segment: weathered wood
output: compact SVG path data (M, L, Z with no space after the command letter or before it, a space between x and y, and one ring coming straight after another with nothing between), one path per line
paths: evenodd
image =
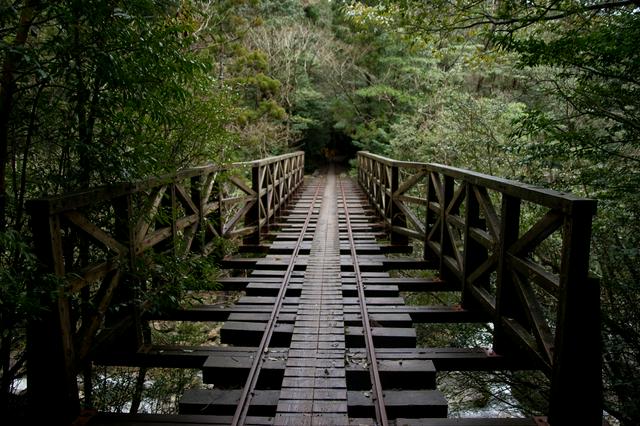
M70 352L72 348L70 324L65 318L68 311L68 303L64 299L64 294L58 294L54 281L42 279L38 284L47 284L49 288L36 287L35 283L29 282L29 291L34 300L38 300L41 304L52 308L37 315L30 316L28 325L27 350L27 377L29 384L27 396L29 405L50 414L52 421L61 423L71 421L78 413L80 408L78 394L74 354ZM48 203L40 201L29 203L28 207L31 218L31 227L34 238L34 251L41 263L41 275L54 274L58 276L65 275L60 236L60 224L58 216L51 218L48 214ZM58 368L52 369L53 364Z
M461 179L476 185L501 192L507 195L533 202L552 208L558 208L567 213L583 208L586 215L593 215L595 211L595 203L591 200L586 200L572 194L541 188L536 186L489 175L434 163L417 163L396 161L366 152L360 151L358 155L371 158L379 162L393 166L416 168L425 168L430 171L449 176L456 179Z
M565 217L563 229L564 244L560 277L559 309L556 321L556 330L554 350L549 419L552 424L560 424L577 421L583 424L600 424L602 420L602 388L601 371L602 367L600 327L599 282L588 277L588 270L585 266L589 258L592 216L589 211L576 211L573 216Z
M590 353L594 371L591 384L580 387L594 408L589 417L595 425L602 417L595 413L600 407L601 389L595 382L601 368L592 349L598 346L597 299L594 288L587 285L588 257L590 223L597 202L572 195L452 167L429 163L400 162L361 151L358 155L358 174L359 182L384 222L389 223L391 219L380 204L388 190L382 171L403 168L412 176L402 188L391 196L391 202L401 203L405 217L410 219L411 227L397 227L392 230L424 243L425 258L439 262L441 277L454 288L459 281L463 290L462 299L465 307L493 316L494 329L494 348L504 355L524 358L535 362L556 381L555 389L565 390L552 392L551 400L562 401L561 395L569 399L571 380L561 380L563 367L560 363L557 348L561 341L565 348L582 348L568 351L573 361L563 358L564 365L570 364L577 379L581 354ZM560 267L559 274L542 264L534 252L562 225L562 252L545 254L541 257ZM528 229L520 230L521 206L524 202L543 208L543 216ZM426 197L422 200L404 199L402 193L420 180L416 176L426 175ZM409 205L426 205L425 228L417 227ZM579 409L574 406L565 410L565 402L556 402L553 406L564 423ZM571 301L576 301L570 309L562 287L571 288ZM499 216L493 202L502 198L502 210ZM562 327L571 328L577 337L569 339ZM568 231L575 219L581 232ZM589 333L594 333L584 340L595 344L576 343ZM538 287L547 292L547 296L539 296ZM571 277L564 276L563 271L571 271ZM459 230L463 232L462 240L457 239ZM549 315L549 303L555 311ZM463 206L465 217L460 216Z
M415 417L417 418L426 416L433 417L447 417L448 407L446 400L440 392L432 390L406 391L399 391L387 390L385 393L385 404L390 418L396 418L401 416L407 418ZM367 392L357 391L349 391L348 395L349 415L356 417L370 417L373 406L371 399Z
M405 426L546 426L546 422L541 418L450 418L444 419L422 418L411 419L401 418L397 418L397 424Z
M385 402L392 418L398 417L401 413L405 417L430 415L432 417L446 417L447 409L446 401L440 392L431 390L422 390L418 391L385 391ZM180 403L180 412L187 414L192 413L226 415L235 408L240 392L236 390L199 390L193 389L185 393ZM373 408L370 396L364 391L348 391L347 396L347 409L350 417L371 417ZM254 393L252 408L254 415L270 415L275 412L278 401L279 391L267 390L259 390ZM294 412L307 411L312 407L304 405L289 408ZM325 404L332 404L328 400Z
M135 279L140 259L150 250L184 256L208 254L215 243L214 238L223 234L223 229L228 235L247 233L258 229L250 227L239 228L244 212L250 209L257 191L235 200L216 188L223 188L221 167L207 166L182 171L162 177L82 191L30 202L34 237L40 240L44 224L51 225L38 250L39 260L62 281L59 289L54 290L57 300L43 300L42 306L54 315L45 322L53 328L45 331L46 327L30 327L30 340L42 339L47 345L30 347L33 371L39 371L36 358L56 353L47 359L48 369L60 372L60 377L44 374L52 380L44 381L31 377L30 393L38 394L38 386L42 383L42 396L46 389L69 385L71 391L52 390L56 396L68 396L67 404L72 412L77 409L77 395L69 396L75 386L76 374L86 364L86 356L94 350L94 336L100 334L100 341L129 342L132 351L143 341L143 324L140 320L140 313L149 306L143 290L137 295ZM277 176L261 190L274 200L270 211L274 213L300 184L303 178L303 154L299 152L268 160ZM62 400L49 397L60 413L64 411ZM122 305L118 313L106 315L114 302ZM45 396L32 398L41 407L46 407ZM230 182L246 193L238 178L233 177ZM235 212L222 212L234 204ZM57 357L60 340L62 359ZM225 169L243 169L240 164ZM52 280L42 280L38 285L44 285ZM74 296L77 292L83 292L81 299ZM134 304L133 300L142 300L141 305ZM126 285L118 285L122 279ZM51 289L43 289L49 295ZM118 333L121 338L113 340Z
M115 426L161 426L176 425L195 426L199 425L216 426L228 426L232 420L232 416L221 416L197 414L190 415L148 414L134 414L101 413L90 418L87 424L91 426L100 426L104 425ZM248 416L245 424L248 426L273 426L273 417Z
M416 343L416 334L415 329L411 328L374 327L371 330L375 347L415 347ZM347 347L364 347L363 331L362 327L345 327L345 335Z
M395 202L393 194L399 191L399 168L396 166L391 169L391 175L390 194L388 202L390 209L389 214L391 218L391 245L408 245L408 236L393 231L394 228L405 228L407 221L406 216L402 208L398 208L399 202Z
M525 314L517 294L512 275L508 268L506 257L509 247L518 239L519 233L521 200L505 194L502 199L500 240L498 252L498 260L496 284L496 295L494 324L497 326L494 335L494 346L497 353L514 354L517 350L517 345L505 335L503 328L503 318L511 318L522 323L525 319Z
M215 389L211 390L199 389L190 389L185 392L180 401L179 410L181 414L230 415L234 413L241 394L241 390L223 390ZM261 390L255 392L252 398L251 415L264 416L274 416L279 395L279 390Z
M92 359L98 365L153 367L202 368L211 372L211 378L205 381L214 383L220 379L216 360L222 358L238 361L236 368L242 370L244 359L249 359L255 355L255 347L175 346L156 345L144 347L136 353L126 352L103 352L95 355ZM491 351L479 348L377 348L378 359L382 361L423 360L432 362L438 371L490 371L507 369L518 370L536 368L531 362L525 359L514 359L501 356ZM269 348L268 361L271 370L289 357L303 358L316 360L317 352L313 350L278 348ZM362 359L366 356L362 348L349 348L346 355L348 359ZM345 359L345 354L337 354L338 359ZM204 365L208 360L212 362ZM236 373L226 372L231 375Z
M222 343L250 345L257 345L262 337L264 331L266 327L266 323L252 322L237 322L227 321L220 331L220 338ZM272 344L278 346L287 345L291 340L291 334L293 331L293 326L290 324L277 324L272 339Z
M92 337L101 325L101 318L115 290L122 265L132 268L138 257L151 248L157 251L175 250L180 240L178 256L210 253L216 236L248 236L245 250L268 254L266 258L226 260L223 267L254 270L250 277L222 279L223 290L245 290L247 294L233 307L207 306L165 313L152 318L227 322L221 329L222 342L258 345L272 308L274 290L279 286L293 251L292 239L303 241L277 320L271 346L288 345L255 354L255 348L137 348L142 341L139 308L107 321L113 328L100 333L101 342L133 323L137 334L128 349L116 345L94 361L117 365L164 366L204 368L206 379L225 386L240 385L251 356L265 357L258 387L283 387L284 396L267 405L254 395L247 421L293 424L372 422L374 403L358 403L370 384L363 350L362 323L371 322L377 365L385 387L403 387L402 398L386 391L384 402L392 418L399 415L425 420L427 410L446 414L446 403L437 403L437 394L416 394L415 400L406 389L433 385L433 367L445 370L480 370L540 368L552 376L551 414L556 423L572 420L578 407L566 399L578 382L581 396L593 409L580 418L583 423L597 423L600 418L599 355L589 351L597 337L598 286L587 280L589 231L596 202L441 165L396 161L366 154L358 157L358 176L373 209L360 209L363 197L349 188L340 206L349 208L354 250L343 240L332 246L332 264L315 264L317 277L329 277L326 288L309 288L304 274L315 268L311 258L312 233L324 229L319 221L312 221L301 238L302 215L312 202L308 194L298 196L296 207L287 207L288 218L280 215L302 181L303 166L301 154L251 164L252 188L237 174L224 185L217 178L221 169L205 168L148 181L43 201L42 215L54 234L48 247L54 272L59 276L77 274L66 289L83 292L82 328L72 322L78 317L74 299L61 293L55 303L54 324L62 324L56 345L66 366L59 378L70 383L80 360L93 353ZM494 352L474 349L409 349L416 343L413 322L492 322L494 327ZM405 306L399 291L445 291L462 290L462 306ZM553 260L561 266L559 275L532 255L561 225L563 249ZM96 252L109 254L95 263L81 262L60 228L60 220ZM409 250L408 239L423 241L426 261L385 259L384 252ZM390 278L386 272L395 269L427 269L439 266L440 280ZM368 312L365 322L358 310L352 254L358 260ZM528 229L520 230L522 203L545 207L541 218ZM381 249L375 239L384 235L371 229L385 229L403 245ZM116 211L120 218L105 225L87 207ZM557 318L548 318L547 306L543 310L538 289L557 306ZM228 393L220 404L205 409L232 411L236 405ZM333 223L339 232L346 231L345 213ZM578 367L577 358L588 360L591 374ZM429 395L435 395L435 403L425 410L418 405L429 401ZM504 206L498 216L493 203L501 197ZM369 216L374 210L382 217L375 222ZM300 412L305 407L313 411L313 417ZM212 423L226 418L214 415ZM108 193L120 195L119 202Z
M466 203L464 238L464 256L462 270L463 281L462 286L462 305L470 309L478 308L470 288L473 286L478 286L488 290L489 286L489 277L485 274L479 275L475 280L471 280L472 273L482 266L488 260L488 250L484 245L477 242L472 236L472 228L484 227L484 222L480 217L480 204L471 185L467 183L465 205Z

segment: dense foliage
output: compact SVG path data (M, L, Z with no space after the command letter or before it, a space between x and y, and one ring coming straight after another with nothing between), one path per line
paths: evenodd
M242 36L253 21L250 4L240 1L207 2L191 1L34 1L1 2L0 9L0 61L3 70L0 85L0 315L2 375L1 404L4 412L15 379L24 375L24 328L27 317L39 314L39 308L28 295L27 288L36 267L30 248L25 201L32 198L163 173L214 159L225 161L242 158L242 150L230 149L237 140L227 128L240 109L233 105L235 95L231 87L221 83L214 66L223 49ZM233 26L219 16L236 17ZM233 14L240 8L243 15Z
M599 210L594 227L591 273L600 279L602 287L605 410L623 424L636 424L640 416L639 398L640 322L635 307L640 302L639 213L640 204L638 130L640 105L638 71L640 56L637 47L640 19L637 1L603 2L553 1L542 4L511 2L427 2L407 0L374 2L348 2L344 8L351 26L378 55L369 55L367 67L375 77L366 92L378 94L378 103L367 134L353 134L361 144L396 157L444 163L569 191L599 200ZM379 107L391 99L395 102L391 113ZM405 67L395 74L392 64Z

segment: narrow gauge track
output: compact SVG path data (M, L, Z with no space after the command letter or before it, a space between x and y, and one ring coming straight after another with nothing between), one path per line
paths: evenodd
M337 204L341 206L347 233L349 250L354 271L359 310L362 320L366 359L371 383L371 399L374 406L377 426L389 426L384 400L383 392L373 338L373 334L366 299L362 276L358 263L358 258L347 198L341 177L336 178L333 164L327 173L317 185L295 244L276 299L243 389L231 424L235 426L245 424L260 373L269 355L269 347L300 250L319 200L319 194L323 194L323 204L318 221L314 241L320 239L325 243L318 249L323 268L326 267L326 258L330 258L331 247L328 251L326 241L337 234L337 229L328 230L327 226L335 225L337 217L326 216L337 216ZM300 417L289 413L280 413L275 424L296 424ZM311 395L316 398L317 384L314 379ZM317 359L310 363L317 367L323 363ZM345 416L337 418L347 424L346 409ZM320 323L318 322L315 332L320 332ZM313 412L301 414L305 416L313 416ZM320 341L316 345L316 355L322 355L317 352ZM336 417L332 417L332 422L338 421ZM304 392L299 387L295 392ZM319 311L324 308L320 304Z
M263 365L267 356L268 350L275 328L292 274L294 270L300 249L305 236L318 201L318 197L323 186L324 179L317 186L308 210L298 238L295 244L284 276L270 316L267 322L266 328L256 352L255 356L234 415L231 423L233 426L244 425L245 423L251 400L253 394Z
M179 312L172 318L190 321L224 321L219 333L221 346L177 348L159 345L150 346L134 356L110 356L109 365L167 365L201 369L203 381L209 387L187 389L179 400L179 415L160 417L137 416L134 420L149 423L160 419L169 424L337 426L439 424L447 414L447 401L435 387L435 360L447 369L488 356L484 353L416 349L416 333L413 325L414 307L406 306L397 283L406 280L390 277L389 270L414 268L423 264L412 259L403 260L384 256L391 246L378 244L382 229L366 203L363 192L351 179L336 176L332 169L326 175L310 178L272 224L269 246L246 246L244 253L266 253L264 257L239 257L224 259L223 268L252 271L245 276L221 279L224 290L245 292L232 306L203 305ZM120 416L104 416L105 420L129 426Z
M379 371L377 358L374 345L370 319L367 306L363 281L358 261L358 257L349 212L349 208L341 176L338 179L340 189L340 193L348 238L349 245L353 266L363 327L363 333L365 341L366 353L372 385L372 402L373 400L378 425L385 426L389 424L387 417Z
M246 293L228 311L230 315L220 331L221 342L234 346L215 349L203 364L204 381L215 385L214 389L193 389L186 392L180 402L180 412L189 415L216 415L210 424L285 425L399 425L425 418L441 418L447 416L447 403L442 394L435 389L435 368L430 356L416 348L416 333L397 286L385 284L390 278L388 271L397 267L393 258L387 258L375 239L381 230L365 204L364 195L352 180L337 176L332 166L324 175L313 178L274 224L277 228L264 257L229 259L227 268L252 270L248 277L228 280L230 285L243 284Z

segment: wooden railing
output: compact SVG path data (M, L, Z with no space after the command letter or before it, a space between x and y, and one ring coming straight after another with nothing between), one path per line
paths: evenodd
M296 152L291 154L223 167L211 165L184 170L163 177L93 189L82 192L30 201L29 206L36 254L43 266L42 278L32 285L31 292L41 295L42 305L39 314L35 315L28 332L28 392L31 406L54 413L66 406L70 416L77 414L78 402L77 374L81 371L90 352L100 343L119 335L118 345L127 344L135 350L144 340L140 317L145 308L145 292L150 291L148 279L139 268L152 268L153 254L163 253L179 259L209 255L221 238L242 236L253 243L260 243L260 231L271 222L304 179L304 153Z
M361 151L358 155L358 180L389 230L392 244L406 244L413 240L423 246L425 259L433 262L442 279L460 290L463 308L483 311L493 320L493 349L497 354L528 359L551 378L549 421L553 424L597 424L602 415L601 358L598 282L589 278L589 252L592 218L596 210L596 201L466 170L436 164L398 161Z

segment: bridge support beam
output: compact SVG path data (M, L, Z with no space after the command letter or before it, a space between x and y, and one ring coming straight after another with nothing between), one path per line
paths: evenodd
M64 262L62 256L62 244L59 237L60 222L58 218L49 216L49 204L45 201L29 203L35 252L41 263L41 270L37 280L31 283L29 289L30 295L38 304L38 312L30 316L27 332L27 379L28 417L38 424L67 424L78 415L80 409L75 364L74 347L70 331L69 305L63 289L55 278L64 276Z
M575 424L588 425L602 425L602 347L600 331L600 292L598 280L588 278L588 271L584 266L589 259L592 217L595 213L590 206L586 208L576 208L572 215L565 218L563 229L563 241L568 242L563 245L563 262L560 277L559 311L557 317L557 326L555 340L550 403L549 422L553 425Z

